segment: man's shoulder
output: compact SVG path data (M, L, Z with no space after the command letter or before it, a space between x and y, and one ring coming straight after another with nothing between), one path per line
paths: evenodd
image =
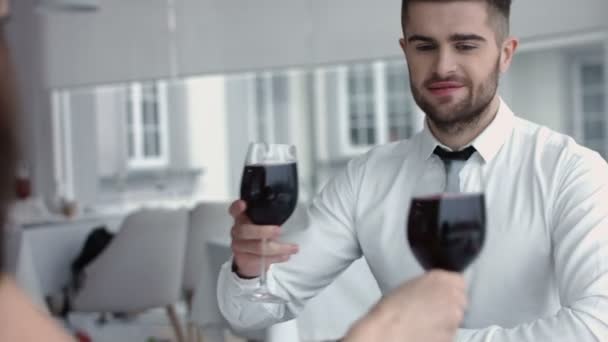
M570 163L582 162L586 164L590 164L605 163L602 157L595 151L578 143L573 137L550 128L519 117L515 117L515 128L514 133L520 142L526 146L535 157L540 157L545 160L549 159L567 161Z
M348 168L352 171L359 171L365 173L371 172L372 173L381 172L387 175L391 170L398 171L407 159L415 155L417 134L408 139L396 141L376 146L365 153L358 156L350 160Z
M369 150L369 151L360 157L363 159L377 161L385 161L398 160L403 161L408 156L415 152L415 148L419 133L418 133L407 139L392 142L376 146Z

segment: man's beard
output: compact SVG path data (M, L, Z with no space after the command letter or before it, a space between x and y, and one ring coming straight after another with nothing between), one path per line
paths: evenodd
M427 101L419 90L413 84L410 76L410 83L414 100L438 130L447 133L455 133L476 125L479 121L482 115L490 105L496 94L498 86L500 72L498 60L495 68L485 81L474 90L470 80L458 77L449 77L445 79L441 79L435 75L430 79L424 82L424 87L431 83L446 81L454 81L463 84L469 91L467 97L451 107L452 112L447 115L443 114L429 101Z

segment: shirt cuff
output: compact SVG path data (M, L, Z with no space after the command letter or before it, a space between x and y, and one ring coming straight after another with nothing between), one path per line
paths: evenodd
M247 290L253 290L258 286L259 282L259 277L253 278L242 278L235 272L233 266L234 260L232 255L229 260L221 267L230 274L230 277L234 284L243 292Z

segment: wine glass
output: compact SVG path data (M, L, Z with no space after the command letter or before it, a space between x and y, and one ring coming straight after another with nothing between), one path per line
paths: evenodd
M246 214L255 225L274 225L281 226L292 214L296 207L298 195L298 182L296 152L294 145L280 144L251 143L248 150L241 182L240 196L247 204ZM251 292L245 293L245 297L254 302L279 303L287 303L286 300L273 294L268 290L266 282L266 268L264 256L261 262L261 274L258 287ZM261 242L265 246L266 240Z
M480 252L484 244L486 232L486 209L484 193L479 189L470 189L476 187L469 184L469 188L463 192L439 193L428 195L417 195L412 198L407 223L407 238L412 251L417 260L425 270L440 269L456 272L462 272L473 262Z

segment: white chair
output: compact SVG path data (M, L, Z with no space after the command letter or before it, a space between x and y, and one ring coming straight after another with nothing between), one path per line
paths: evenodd
M154 308L164 307L175 332L178 342L185 341L181 325L174 308L174 304L180 301L181 295L188 218L186 210L143 209L128 216L124 221L121 228L108 246L85 270L85 277L83 286L75 295L72 301L73 311L86 312L118 312L135 313Z
M206 243L211 239L222 240L228 240L231 227L233 223L228 211L230 203L226 202L201 202L190 211L188 237L186 244L186 250L185 263L183 275L183 288L190 298L190 299L197 287L202 275L201 263L207 259Z
M190 211L188 239L186 245L186 253L184 270L183 275L183 290L188 310L188 334L190 340L197 340L201 332L192 321L191 316L194 295L201 281L204 281L204 286L215 288L216 279L209 279L209 274L204 274L208 267L204 267L209 263L208 252L208 242L211 240L224 240L228 241L230 229L233 223L228 211L231 202L216 201L212 202L203 202L198 204Z
M185 290L192 293L189 329L192 333L200 334L202 329L206 336L215 341L223 341L222 337L224 329L230 329L233 334L250 340L263 340L265 336L265 330L253 331L236 331L232 329L222 315L218 307L216 294L217 278L222 264L228 260L231 255L230 244L230 231L233 221L228 212L229 202L208 202L200 204L191 211L190 218L190 233L184 277ZM285 225L286 231L297 230L306 226L308 218L305 205L298 205L295 212Z

